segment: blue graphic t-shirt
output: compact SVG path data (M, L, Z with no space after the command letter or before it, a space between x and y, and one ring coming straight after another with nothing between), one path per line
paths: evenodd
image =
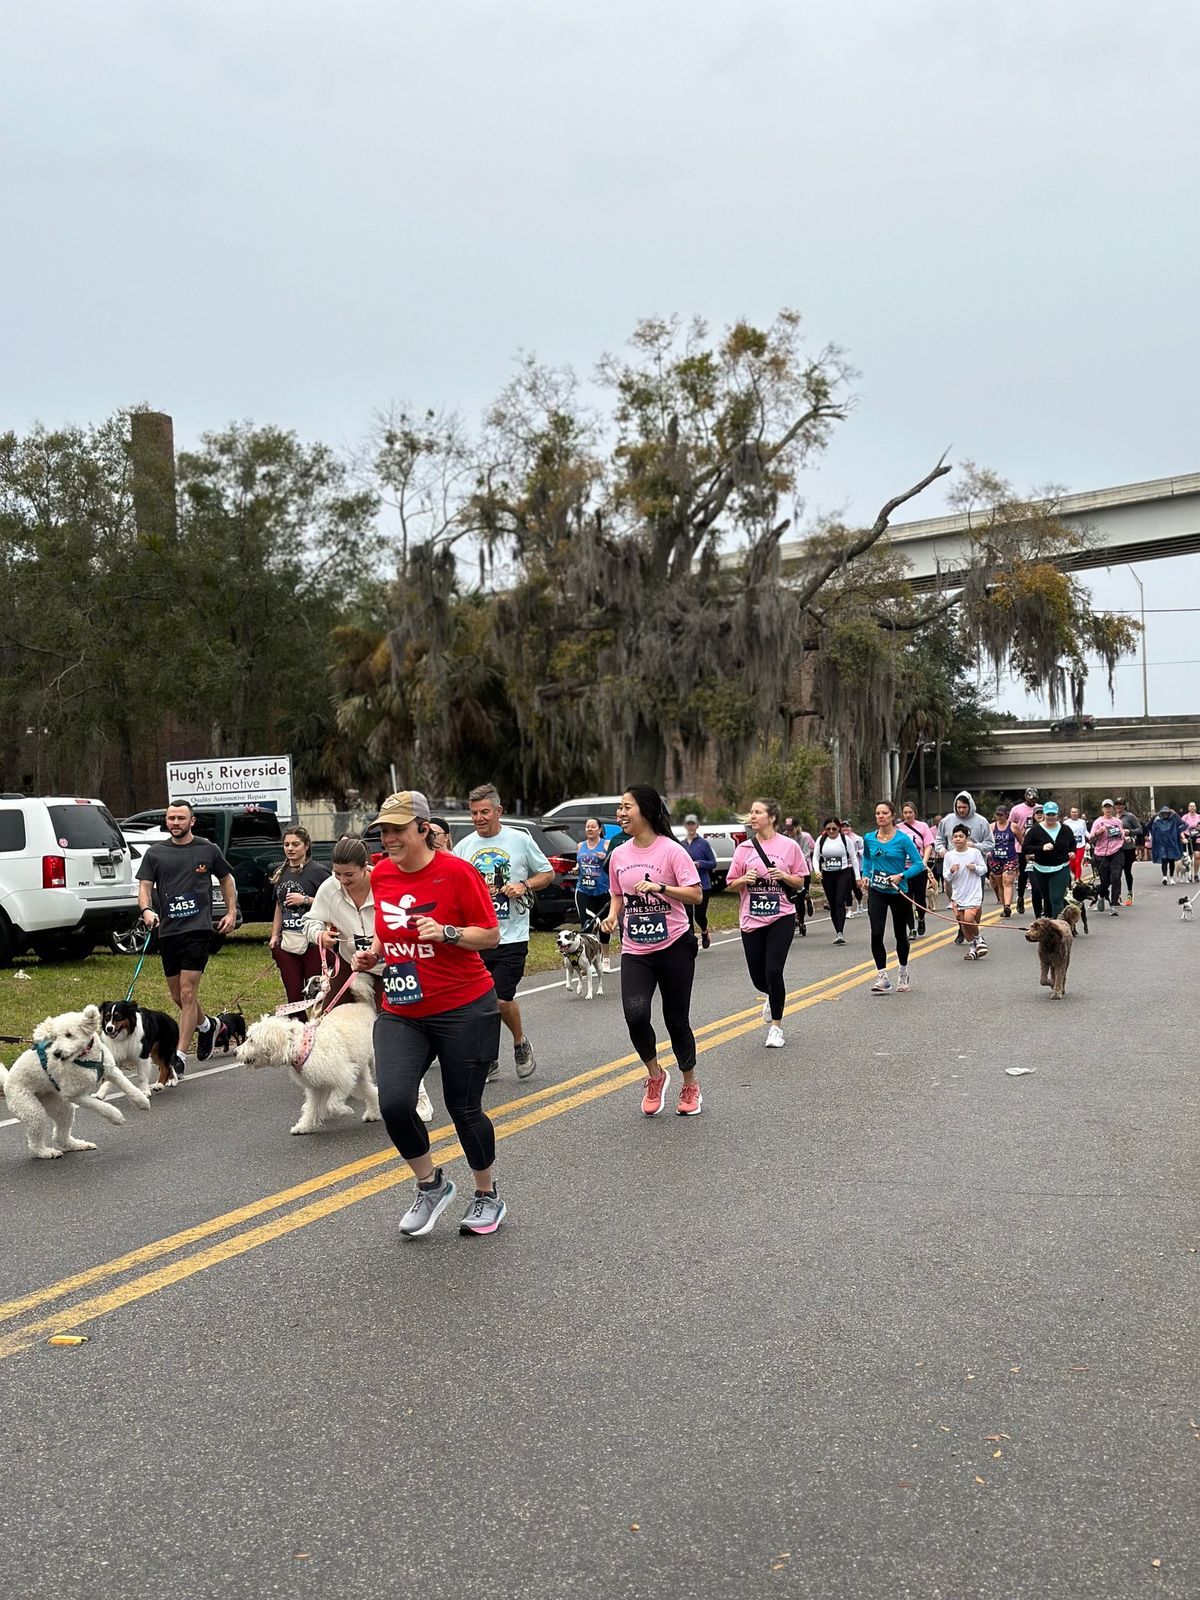
M606 861L608 850L607 841L601 840L593 847L584 842L579 847L576 858L578 871L577 892L583 895L597 897L611 894Z
M886 841L879 840L877 832L869 832L864 837L862 874L870 888L886 894L895 894L898 887L889 881L891 876L901 873L905 879L917 876L925 870L922 859L909 835L898 827L891 838Z
M528 833L502 825L495 835L485 838L474 832L461 840L454 848L455 855L470 862L482 876L490 894L500 930L500 944L528 943L530 924L529 912L501 892L507 884L525 882L532 875L551 871L550 863Z

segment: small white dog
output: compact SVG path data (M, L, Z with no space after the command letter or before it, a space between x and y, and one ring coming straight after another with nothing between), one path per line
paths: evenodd
M72 1129L76 1106L84 1106L117 1125L125 1121L122 1111L96 1096L102 1085L111 1084L142 1110L150 1110L150 1098L118 1068L102 1033L100 1010L94 1004L79 1012L47 1018L34 1029L32 1047L21 1054L9 1069L0 1065L0 1087L13 1114L23 1123L31 1156L40 1159L54 1159L69 1151L94 1150L95 1143L73 1137ZM57 1135L57 1145L50 1138L52 1128Z
M586 999L592 999L594 980L597 993L603 995L601 947L598 937L592 933L571 929L561 929L556 936L556 943L563 960L565 975L564 986L569 992L572 988L572 976L575 981L575 993L582 995L585 975L587 983Z

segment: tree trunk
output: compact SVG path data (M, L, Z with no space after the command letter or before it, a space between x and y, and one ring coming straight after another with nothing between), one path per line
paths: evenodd
M661 792L665 782L667 746L660 730L638 718L629 752L629 768L622 781L650 784Z

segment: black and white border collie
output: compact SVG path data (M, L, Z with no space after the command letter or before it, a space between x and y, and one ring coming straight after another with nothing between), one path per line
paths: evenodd
M131 1000L104 1001L100 1008L103 1033L116 1062L144 1091L156 1092L175 1085L183 1069L179 1054L179 1026L175 1019L165 1013L139 1007ZM157 1082L150 1084L152 1063L157 1069Z

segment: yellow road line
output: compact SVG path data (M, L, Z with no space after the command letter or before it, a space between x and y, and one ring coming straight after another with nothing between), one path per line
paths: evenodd
M411 1177L411 1169L405 1165L296 1210L145 1275L48 1318L17 1328L0 1340L0 1359L25 1347L42 1332L72 1328L250 1250L393 1187ZM0 1319L5 1320L177 1250L296 1199L398 1158L396 1151L382 1151L148 1245L0 1306ZM495 1109L498 1141L636 1082L644 1071L636 1057L627 1056ZM862 965L793 992L784 1015L792 1015L855 988L862 978ZM708 1023L698 1032L698 1054L751 1033L762 1025L757 1007ZM913 950L910 960L950 943L953 929ZM435 1151L444 1163L462 1156L461 1145L440 1143ZM553 1097L550 1103L516 1116L510 1113ZM438 1142L454 1131L443 1127L430 1136ZM563 1091L589 1083L571 1095ZM631 1071L619 1070L635 1062Z

